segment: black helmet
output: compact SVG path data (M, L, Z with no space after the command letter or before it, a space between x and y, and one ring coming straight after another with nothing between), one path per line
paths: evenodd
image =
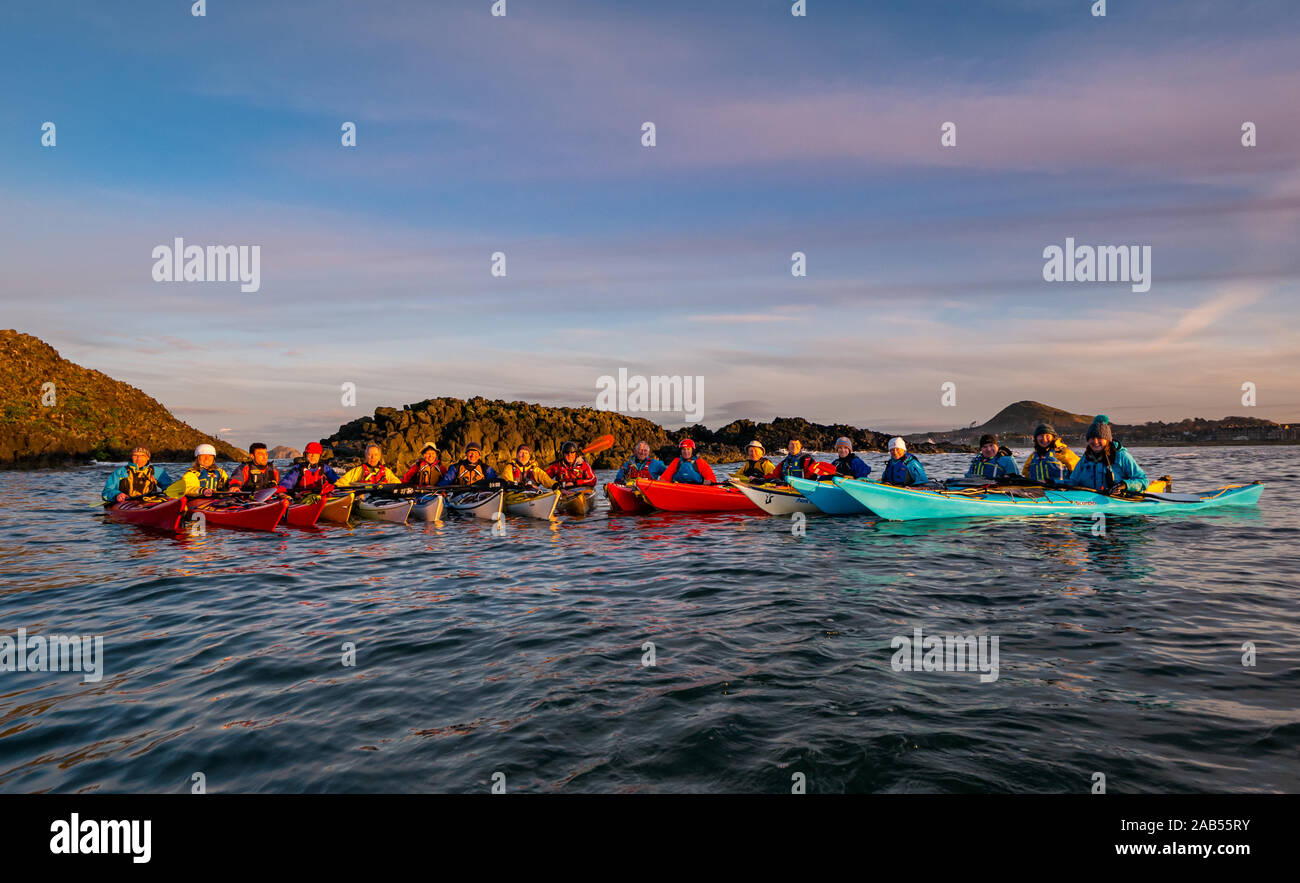
M577 453L579 449L576 443L572 441L566 441L561 448L561 454L566 455L569 453Z

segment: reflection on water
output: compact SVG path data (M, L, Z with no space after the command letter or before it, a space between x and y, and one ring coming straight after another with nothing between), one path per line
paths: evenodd
M1283 449L1257 449L1240 461L1273 478L1259 508L1161 518L1110 518L1098 536L1090 519L1042 518L902 523L811 515L798 536L790 519L737 514L608 516L606 512L549 523L507 517L505 537L494 536L489 521L456 519L404 527L370 522L261 535L211 529L207 535L169 537L106 523L71 497L93 494L106 469L6 476L7 488L33 504L21 517L0 508L0 605L5 629L104 635L106 676L96 685L60 673L0 672L0 790L187 790L191 773L203 769L213 791L485 791L492 771L505 770L514 791L788 791L791 767L807 773L811 791L1081 791L1097 768L1130 791L1296 790L1300 622L1293 549L1300 531L1289 475L1299 469ZM998 635L1001 677L986 686L959 673L898 673L890 668L891 639L919 627L928 633ZM1222 473L1222 457L1185 450L1141 452L1149 473L1176 472L1183 488L1255 477ZM1241 642L1252 639L1267 649L1255 670L1241 666ZM927 458L937 476L958 474L968 457ZM1202 461L1215 481L1193 480ZM343 665L346 643L354 648L356 665Z

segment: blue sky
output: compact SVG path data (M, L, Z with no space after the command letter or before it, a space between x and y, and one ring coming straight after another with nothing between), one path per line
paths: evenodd
M599 376L618 372L704 376L706 424L792 414L898 432L965 425L1023 397L1123 421L1240 414L1300 420L1297 283L1300 223L1300 41L1292 2L1112 2L1101 20L1084 0L858 3L809 0L807 17L791 17L789 2L508 2L505 19L490 16L491 2L210 2L202 19L185 2L7 4L0 21L0 324L41 336L68 358L141 387L191 423L237 442L304 443L369 410L447 394L591 405ZM260 244L263 288L254 295L222 283L153 283L151 249L180 235L193 244ZM1079 243L1152 245L1153 288L1044 283L1041 250L1072 235ZM957 123L958 147L939 147L939 125ZM1242 121L1258 125L1259 147L1240 147ZM357 148L339 145L342 121L358 124ZM491 252L507 253L509 276L489 275ZM657 123L658 147L640 147L642 121ZM790 276L790 254L808 254L808 277ZM942 382L957 383L958 407L940 406ZM341 407L341 383L357 383L357 408ZM1257 384L1258 407L1241 406L1241 383ZM44 121L57 123L57 147L40 146Z

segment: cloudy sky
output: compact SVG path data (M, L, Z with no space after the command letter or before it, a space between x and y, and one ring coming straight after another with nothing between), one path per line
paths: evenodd
M211 0L199 19L188 2L4 4L0 22L0 324L43 337L68 358L144 389L190 423L236 442L305 443L370 410L447 394L590 406L599 376L618 372L704 377L704 423L794 415L900 432L966 425L1022 398L1126 421L1243 414L1300 420L1300 111L1300 39L1293 0L1115 2L1097 19L1086 0L966 0L898 3L807 0L807 17L792 17L787 0L584 2L508 0L505 18L491 16L489 0L372 3ZM179 236L191 244L261 245L261 291L242 294L236 283L154 283L152 249ZM1071 238L1088 245L1150 245L1153 286L1044 282L1043 249ZM357 147L340 145L342 122L357 123ZM790 275L792 252L807 254L807 277ZM642 122L656 123L657 146L641 147ZM939 145L943 122L956 123L957 146ZM507 277L492 277L490 256L506 253ZM1244 121L1257 126L1258 147L1241 146ZM941 406L940 386L956 383L957 406ZM342 406L340 386L356 383L357 407ZM43 122L56 123L56 147L41 146ZM1256 384L1258 406L1241 405L1244 382Z

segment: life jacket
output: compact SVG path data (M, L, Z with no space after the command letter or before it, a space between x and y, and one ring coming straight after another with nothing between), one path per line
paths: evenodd
M217 491L224 490L223 486L228 480L223 477L223 472L214 465L211 469L202 469L198 467L191 467L186 474L193 473L196 477L199 491L208 490Z
M744 467L736 472L737 475L751 478L764 478L776 469L767 457L763 457L756 461L747 461ZM760 467L765 463L768 465L769 469L765 471Z
M907 464L917 460L912 453L907 453L901 458L895 459L891 458L886 465L881 477L881 482L895 485L908 486L913 483L913 479L907 468Z
M147 465L142 469L130 464L127 468L127 475L119 481L119 491L130 497L152 495L158 493L158 484L153 465Z
M571 466L562 459L554 463L548 473L558 481L570 483L587 481L590 477L587 470L583 468L586 464L585 460L577 459Z
M695 465L698 456L692 456L689 460L679 456L676 461L677 465L673 475L673 483L703 484L704 480L703 476Z
M314 467L306 463L299 468L295 488L301 490L312 489L325 483L325 466L323 462Z
M1056 457L1056 447L1054 443L1051 448L1044 450L1040 449L1036 446L1034 452L1025 463L1022 470L1024 476L1035 481L1046 483L1056 483L1068 478L1071 471L1070 467Z
M245 464L240 468L239 477L239 485L241 490L248 491L257 491L278 485L279 479L278 472L270 463L259 472L253 472L254 466L250 464Z
M632 459L623 464L623 471L624 481L629 482L639 478L653 478L649 468L650 464L653 460L639 461Z
M802 453L798 455L789 454L781 461L781 474L783 478L796 477L803 478L806 461L812 459L811 454Z
M444 474L439 462L427 463L421 460L411 482L418 486L435 486Z
M466 459L462 459L455 464L457 472L455 482L461 485L467 485L483 480L486 476L486 466L481 458L477 464L471 465Z
M1096 465L1104 465L1105 473L1104 486L1097 489L1104 490L1113 486L1116 482L1113 466L1116 456L1122 446L1117 442L1112 440L1102 454L1095 454L1090 446L1086 447L1081 461Z
M366 464L362 463L360 467L362 471L360 476L362 484L380 484L385 483L388 467L383 462L373 467Z
M832 461L836 474L851 476L851 477L856 475L852 465L854 461L863 462L856 454L852 453L846 457L837 458Z
M526 464L521 464L516 459L509 462L501 470L502 477L507 480L531 486L538 485L535 475L539 468L536 463L531 460Z

